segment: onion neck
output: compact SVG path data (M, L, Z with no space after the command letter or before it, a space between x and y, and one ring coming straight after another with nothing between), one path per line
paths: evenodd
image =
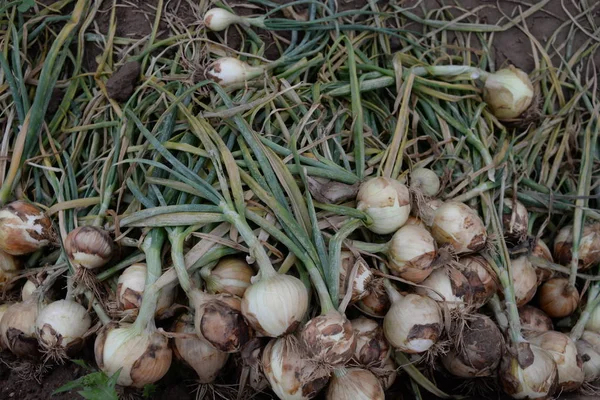
M169 240L171 244L171 257L174 269L175 269L180 285L185 292L187 296L191 299L192 290L194 286L193 285L188 272L185 266L185 260L183 252L184 242L187 233L182 228L178 227L169 231Z
M142 245L142 249L146 255L147 270L146 275L145 288L143 294L142 303L140 307L138 315L134 323L133 328L136 332L141 333L151 324L153 325L154 317L160 292L153 285L161 275L162 269L161 252L165 239L165 233L163 229L159 228L153 228L145 238Z
M383 282L385 290L392 304L397 302L403 299L404 296L392 285L389 279L385 278L383 278Z
M336 368L333 372L336 378L341 378L345 377L348 373L348 371L346 368L342 367L343 368Z
M580 339L585 329L585 327L590 317L592 312L599 306L600 302L600 283L595 283L591 288L588 293L588 299L587 304L585 308L579 318L576 324L572 329L570 334L570 338L575 341Z

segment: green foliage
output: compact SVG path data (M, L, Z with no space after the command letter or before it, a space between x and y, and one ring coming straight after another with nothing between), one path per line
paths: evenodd
M118 400L116 389L117 380L121 370L120 368L115 374L109 377L103 372L99 371L91 372L89 374L68 383L55 390L52 395L72 390L82 388L77 393L87 400ZM93 371L95 370L82 360L73 360L73 362L89 371ZM144 394L147 392L144 389Z
M21 0L21 2L17 7L19 12L23 13L27 11L35 5L35 0Z
M147 399L152 398L152 397L156 392L156 385L152 384L148 384L144 386L143 391L143 398Z

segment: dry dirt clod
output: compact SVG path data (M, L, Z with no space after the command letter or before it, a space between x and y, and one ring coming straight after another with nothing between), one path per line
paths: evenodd
M119 102L125 102L130 98L134 91L138 79L141 72L141 64L135 60L122 65L108 80L106 83L106 87L109 97Z

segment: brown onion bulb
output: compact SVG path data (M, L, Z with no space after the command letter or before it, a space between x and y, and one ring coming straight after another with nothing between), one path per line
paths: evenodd
M519 312L521 327L523 331L528 332L544 332L553 330L553 324L551 319L544 312L539 309L529 305L526 305L519 308Z
M446 244L452 246L456 254L462 254L476 252L482 250L485 246L487 239L487 232L484 224L477 212L463 203L450 201L442 204L435 212L431 233L439 246Z
M522 256L514 260L511 260L511 270L517 307L520 307L528 303L534 297L537 290L537 278L535 270L531 263L526 256Z
M140 307L142 302L145 285L147 269L146 264L140 263L136 263L125 269L118 279L117 286L116 297L118 308L123 311L132 310L136 314ZM160 292L157 304L155 315L159 316L167 310L173 303L175 295L175 287L164 287Z
M39 357L39 352L38 343L35 330L35 324L39 311L37 297L33 297L27 301L12 304L4 313L0 321L0 337L4 346L19 358L36 359Z
M348 251L342 251L341 254L340 273L339 282L339 296L340 300L344 298L348 289L348 286L351 286L352 293L351 298L351 303L353 303L360 300L369 294L369 290L374 277L373 274L366 263L361 258L357 261L352 253ZM351 273L356 265L356 270L353 281L350 284Z
M530 353L527 359L527 365L521 366L516 357L508 353L502 360L498 374L499 376L501 385L505 393L516 399L543 399L551 397L554 393L556 389L558 380L558 372L556 364L551 355L546 351L537 346L523 343L529 347Z
M18 272L21 268L21 264L19 260L12 255L0 250L0 292L6 291L11 289L14 285L13 279L17 277L19 273Z
M600 223L584 225L580 240L578 256L580 269L585 270L600 262ZM555 239L554 246L554 254L559 264L568 265L571 263L573 242L573 226L569 225L562 228L558 233Z
M469 378L489 376L494 374L501 360L503 352L503 337L498 327L489 317L479 314L470 315L467 325L462 331L458 347L453 349L442 358L442 362L446 369L454 375L465 378Z
M424 228L413 225L405 225L396 232L389 243L388 257L389 261L389 267L395 275L415 283L421 283L430 275L433 270L433 262L437 256L437 250L435 242L429 231Z
M535 245L532 250L532 255L546 260L553 263L554 261L550 250L544 241L537 239ZM544 268L536 267L536 273L538 280L538 286L542 283L554 276L554 271Z
M388 311L391 305L390 299L385 291L382 278L375 278L371 286L371 289L366 296L357 303L359 309L371 316L384 317Z
M45 213L33 204L23 201L16 201L7 205L0 209L0 250L12 255L22 255L32 253L50 244L54 237L51 221Z
M273 391L280 399L299 400L312 399L326 386L329 379L328 372L314 363L308 362L306 354L301 352L302 347L296 342L295 338L288 336L270 340L263 352L262 359L263 369L266 376Z
M71 263L76 266L91 269L96 269L106 264L112 258L113 250L113 242L109 234L101 228L94 226L82 226L75 229L68 234L64 242L65 251Z
M176 357L181 360L194 369L198 376L199 383L205 384L213 382L227 362L229 355L216 349L206 341L194 335L188 335L184 337L176 336L173 342L173 350ZM182 334L195 334L194 318L189 314L183 314L177 320L174 326L174 332Z
M576 288L570 285L568 279L564 278L552 278L543 284L539 290L539 303L540 307L546 314L552 318L562 318L571 315L577 308L579 301L579 294Z
M96 362L98 366L106 375L111 376L121 369L117 382L120 385L141 388L148 384L154 383L162 378L170 368L172 357L172 352L169 346L168 338L158 332L153 325L140 333L136 331L134 326L124 323L121 327L117 327L109 325L102 329L96 338L94 349Z
M252 332L241 312L241 301L238 297L227 294L210 295L199 290L193 290L191 295L190 300L195 310L195 322L196 334L201 338L205 340L218 350L228 353L238 352L252 338Z
M226 257L221 259L213 269L202 270L201 274L206 283L206 288L208 292L215 294L222 293L226 293L237 296L241 298L246 290L251 284L251 279L254 275L254 271L245 260L235 257Z
M422 295L425 295L437 301L442 302L451 310L464 308L472 303L472 291L467 279L458 269L451 267L442 267L434 271L420 286L416 288L416 292Z
M356 340L356 348L354 354L354 359L360 364L364 366L381 366L384 360L389 357L391 349L384 335L382 326L374 320L364 317L351 320L351 322Z
M567 392L576 390L581 386L584 380L583 362L577 351L575 343L565 334L553 331L548 331L528 338L531 343L536 345L545 350L553 357L558 369L558 383L560 390Z
M596 381L600 376L600 349L596 349L589 343L585 340L581 339L576 342L577 352L581 358L583 364L584 378L584 382L588 382L591 383Z
M335 370L327 391L326 400L340 400L344 399L361 400L385 400L385 394L380 382L374 374L367 370L359 368L352 368L348 369L341 369Z
M334 310L322 315L320 315L308 321L305 325L300 334L300 338L306 349L308 355L313 359L331 366L344 366L352 357L356 348L356 341L352 325L348 319L342 314Z
M475 305L482 306L497 292L498 287L496 274L485 258L479 255L468 255L460 258L458 263L454 265L467 279L471 287L473 295L473 302Z
M518 201L514 201L510 198L504 198L504 211L502 217L504 236L508 244L515 245L522 243L527 238L528 230L528 212L525 206Z

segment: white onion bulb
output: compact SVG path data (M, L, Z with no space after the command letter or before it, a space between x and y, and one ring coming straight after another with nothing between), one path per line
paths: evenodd
M328 388L326 396L326 400L385 400L385 394L380 382L376 376L368 370L359 368L351 368L349 369L340 369L335 371Z
M39 312L37 299L34 297L26 301L12 304L4 313L0 322L0 337L3 344L9 350L18 357L22 358L35 359L39 358L39 352L35 329L35 323Z
M436 173L430 169L426 168L417 168L412 171L410 175L410 183L412 188L419 190L425 195L431 197L436 195L440 188L440 180Z
M421 286L416 288L417 293L428 296L434 300L442 302L451 310L464 308L472 303L472 291L468 280L458 269L451 267L442 267L434 271L426 280L421 283Z
M591 383L596 381L600 376L600 349L597 349L585 340L581 339L576 342L577 351L583 363L584 381Z
M389 262L389 267L394 274L412 282L420 283L430 275L433 269L433 262L437 256L436 244L431 234L424 228L413 225L405 225L394 234L389 244L388 256Z
M21 268L21 263L16 257L1 250L0 251L0 293L11 289L14 285L13 279L17 277Z
M556 364L553 358L546 350L534 345L529 345L531 352L528 358L528 365L522 367L519 363L516 357L509 355L505 356L502 361L499 372L500 382L505 393L516 399L545 399L551 397L556 390L558 378L558 372Z
M382 326L377 322L371 319L364 317L351 320L351 322L356 340L356 348L354 354L354 359L360 364L367 367L372 366L380 367L385 359L389 358L391 348L385 337Z
M58 300L46 306L39 314L36 320L36 331L40 345L45 349L61 348L66 349L73 347L76 348L83 344L83 337L91 326L91 318L85 307L75 301L67 300Z
M340 300L344 298L349 286L351 287L351 303L358 301L368 295L373 279L373 274L365 261L361 257L357 260L351 252L347 251L342 251L341 254L340 270L339 285L339 296ZM352 282L349 282L353 271L356 266L356 270Z
M109 234L101 228L94 226L83 226L75 229L68 234L64 242L65 251L71 263L78 267L90 269L96 269L106 264L112 258L113 250L113 242Z
M410 196L408 188L397 180L383 177L377 177L368 180L362 184L357 195L357 209L363 211L372 218L373 222L367 228L377 234L389 234L394 232L406 222L410 214Z
M476 252L482 250L485 246L487 239L487 232L483 222L475 210L463 203L451 201L442 204L435 212L431 232L433 237L440 246L446 244L451 245L457 254L462 254Z
M317 316L307 322L300 333L300 337L311 359L329 366L344 366L352 357L356 348L356 342L353 328L351 323L344 315L337 311L333 310L325 314Z
M234 57L221 57L206 68L205 73L206 78L211 80L223 86L226 86L246 82L256 78L264 74L265 70L264 67L252 66Z
M125 311L132 309L136 315L142 302L145 285L147 269L146 264L136 263L125 269L118 279L116 295L117 303L119 309ZM159 316L170 307L173 303L175 295L175 287L164 287L160 292L157 304L155 315Z
M493 114L501 121L508 121L516 119L522 114L531 106L534 96L534 92L532 84L527 74L521 70L511 65L509 67L500 70L486 77L483 91L483 98L490 108Z
M496 292L498 287L496 274L485 258L479 255L468 255L460 258L458 263L454 265L467 279L471 287L473 296L473 303L477 305L484 305Z
M202 276L206 283L206 288L209 293L226 293L240 297L242 297L247 288L250 286L254 271L245 260L235 257L226 257L221 259L213 269L209 270L202 270Z
M502 215L503 229L504 236L508 244L515 245L522 243L527 238L528 230L528 222L529 222L527 209L523 204L518 201L514 201L510 198L504 198L504 205L505 209Z
M529 260L526 256L522 256L514 260L511 260L511 271L516 301L518 308L528 303L534 297L537 290L537 278L536 271Z
M600 223L585 224L580 239L578 252L579 268L585 270L592 267L600 262ZM555 239L554 246L554 254L557 262L563 265L568 265L571 263L573 242L573 226L569 225L562 228L558 233Z
M215 7L211 9L206 12L203 18L204 24L209 30L214 31L223 31L232 24L240 24L244 23L244 19L222 8Z

